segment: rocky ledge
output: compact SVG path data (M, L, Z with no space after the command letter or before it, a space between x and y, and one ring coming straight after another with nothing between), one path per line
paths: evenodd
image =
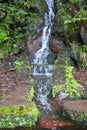
M75 101L64 101L63 106L63 110L66 115L73 120L78 121L87 122L87 100L77 100Z

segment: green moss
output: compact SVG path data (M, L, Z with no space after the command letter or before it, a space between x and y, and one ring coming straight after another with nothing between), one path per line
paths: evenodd
M33 86L32 86L28 93L28 100L31 101L32 101L32 100L34 97L34 90Z
M0 128L9 128L21 126L30 126L34 125L37 120L38 116L39 116L39 112L35 104L33 102L32 105L28 106L1 106L0 109L0 118L1 116L0 124Z

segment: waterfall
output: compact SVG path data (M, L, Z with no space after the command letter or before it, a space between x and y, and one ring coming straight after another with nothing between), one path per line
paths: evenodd
M48 7L48 11L49 12L45 13L44 18L45 24L43 29L43 33L41 43L42 46L41 49L40 49L35 53L35 57L32 64L32 74L35 78L36 76L37 82L36 80L37 84L36 89L37 89L36 96L37 101L39 101L43 108L44 109L51 109L51 107L49 103L48 102L48 96L50 92L51 83L52 79L52 68L53 70L52 64L49 64L48 58L49 60L50 51L49 47L51 36L52 24L53 26L54 13L53 9L54 7L53 0L45 0L46 3Z

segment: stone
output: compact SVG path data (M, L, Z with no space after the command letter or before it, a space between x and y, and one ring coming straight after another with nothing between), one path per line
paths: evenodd
M29 26L29 30L31 34L32 36L34 32L36 34L38 35L42 32L43 28L43 24L44 24L43 20L39 18L36 24L34 25L36 26L30 27Z
M39 36L34 35L33 37L29 37L27 44L29 53L29 58L31 64L34 58L35 53L41 48L41 44L42 34L38 35ZM51 40L54 41L51 43L54 43L50 45L52 46L50 47L52 51L50 51L48 56L47 59L49 64L53 64L55 60L56 56L56 54L57 54L59 49L58 45L58 41L55 39Z
M55 39L53 39L50 45L50 49L56 54L58 53L59 49L58 41Z
M69 94L64 92L60 92L59 96L58 94L58 99L61 100L66 99L64 98L68 97Z
M39 36L31 37L30 36L27 43L29 54L29 58L31 64L34 58L35 53L41 48L41 38L42 38L40 34Z
M86 25L82 27L80 33L82 39L85 45L87 45L87 25Z
M66 100L68 101L64 101L63 104L63 110L66 115L73 120L78 121L85 122L86 121L87 123L87 100L72 100L74 101Z

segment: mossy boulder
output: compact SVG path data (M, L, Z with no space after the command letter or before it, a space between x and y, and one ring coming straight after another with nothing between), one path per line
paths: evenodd
M29 105L19 106L0 106L0 128L10 128L22 126L26 126L30 127L30 126L34 125L37 120L38 115L39 117L39 112L35 104L33 102L32 104L28 106Z
M87 100L75 100L73 101L64 101L63 106L63 110L66 115L71 119L76 121L87 122Z

